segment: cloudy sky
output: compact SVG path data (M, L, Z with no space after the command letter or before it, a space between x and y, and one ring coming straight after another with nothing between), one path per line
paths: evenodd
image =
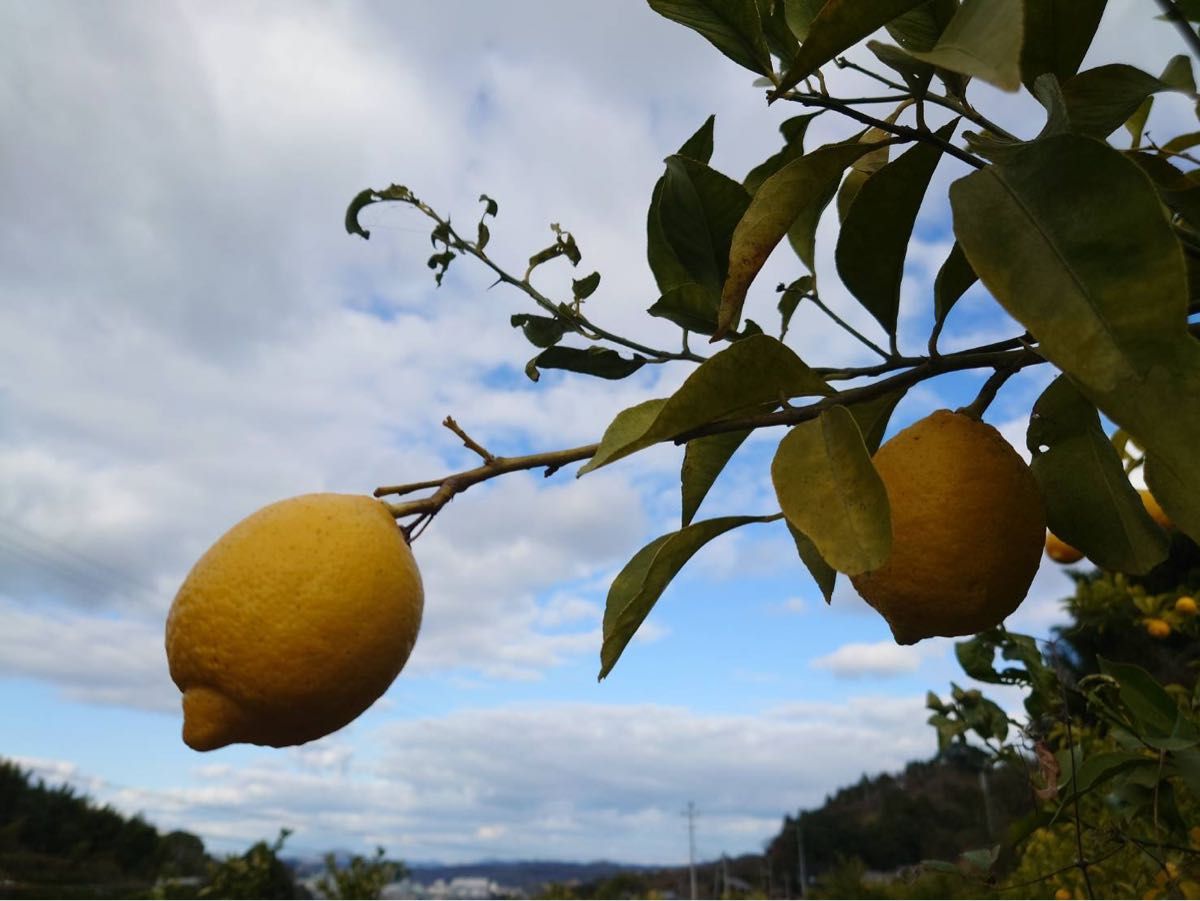
M289 826L295 851L384 846L392 856L421 861L536 857L678 863L687 859L684 806L696 802L701 855L759 851L786 812L813 805L844 783L934 752L921 698L958 675L948 640L897 648L884 623L843 584L827 609L780 524L746 527L707 546L678 578L607 681L597 683L600 617L610 578L646 540L678 526L678 448L656 448L586 477L509 475L460 496L414 545L427 587L426 622L410 664L385 697L349 728L298 750L234 747L200 755L181 744L179 694L168 677L161 639L167 607L193 560L232 523L270 501L312 491L370 492L376 485L438 477L476 462L439 423L448 413L495 452L508 455L593 442L616 411L676 387L687 368L651 367L620 383L549 372L534 386L521 371L533 351L507 318L534 309L522 295L496 287L479 267L457 262L439 290L426 267L428 224L409 208L375 206L362 216L372 240L348 237L341 223L347 201L362 188L400 182L458 222L473 222L483 191L500 201L489 251L512 270L552 239L551 221L573 231L585 256L578 272L557 260L534 277L551 297L569 297L571 276L602 272L589 315L610 330L670 346L676 330L642 312L657 296L644 256L644 213L663 158L715 112L716 167L738 179L778 147L777 123L799 111L765 104L749 73L636 0L602 2L69 3L33 0L0 4L0 609L0 753L162 827L195 830L216 851L234 851ZM963 168L945 160L917 226L904 288L901 346L919 352L929 325L931 281L950 246L944 188ZM740 450L701 514L774 512L767 465L779 433L762 433ZM1134 62L1178 51L1171 29L1113 0L1096 58ZM863 363L871 357L827 321L802 309L788 340L812 365ZM966 346L1016 333L976 292L950 317L944 347ZM1050 373L1030 370L1006 386L988 417L1021 447L1025 415ZM1046 635L1069 580L1046 567L1009 627ZM978 378L946 378L909 392L892 426L972 398ZM835 283L832 220L818 242L827 301L866 331L873 325ZM800 273L784 248L751 292L749 315L774 324L772 285ZM1028 103L979 87L974 97L1030 136L1042 122ZM811 129L810 147L852 131L827 115Z

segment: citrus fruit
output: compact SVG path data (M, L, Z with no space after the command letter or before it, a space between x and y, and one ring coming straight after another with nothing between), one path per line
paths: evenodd
M1173 524L1165 512L1149 490L1145 489L1140 489L1139 493L1144 506L1147 512L1150 516L1158 525L1164 529L1173 529Z
M1182 596L1176 600L1174 607L1175 611L1184 616L1194 616L1198 613L1198 608L1196 600L1189 596Z
M1148 618L1143 621L1144 627L1149 635L1154 638L1160 639L1168 637L1171 632L1171 626L1165 621L1158 618Z
M1076 548L1066 543L1052 532L1046 531L1045 550L1046 556L1055 562L1066 565L1083 560L1084 554Z
M1038 487L1027 465L996 429L965 414L939 410L898 433L878 450L873 460L887 490L891 512L892 550L883 567L850 578L862 597L887 619L897 643L910 644L927 637L971 634L998 624L1022 602L1039 566L1046 528L1044 510Z
M237 741L279 747L304 743L341 728L360 714L387 689L407 660L415 642L424 606L420 575L406 539L383 503L370 497L327 493L300 496L266 506L233 526L197 561L176 595L166 623L166 649L171 675L183 694L183 741L195 750L211 750Z

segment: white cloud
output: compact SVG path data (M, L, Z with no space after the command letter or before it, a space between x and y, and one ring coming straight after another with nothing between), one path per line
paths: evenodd
M932 649L927 646L927 641L917 645L903 646L886 640L874 643L852 643L843 645L831 653L813 659L809 664L814 668L827 670L838 678L887 677L915 673L920 669L923 660L931 654Z

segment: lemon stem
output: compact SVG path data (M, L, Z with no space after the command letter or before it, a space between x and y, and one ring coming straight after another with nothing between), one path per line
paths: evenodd
M984 383L975 399L969 405L959 408L956 412L970 417L977 420L981 420L984 413L995 398L1001 386L1013 375L1019 370L1015 367L1007 366L1005 367L997 367L992 374Z

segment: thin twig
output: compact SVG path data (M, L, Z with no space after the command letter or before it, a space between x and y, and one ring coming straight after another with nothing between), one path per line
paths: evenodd
M481 457L485 463L493 463L496 458L485 448L479 444L466 433L451 416L447 416L442 424L453 432L462 439L464 446L471 450Z
M841 101L835 98L793 92L784 93L783 98L803 105L834 110L861 123L908 140L929 143L975 168L983 168L987 165L985 161L933 133L877 118L846 105Z
M1177 4L1171 0L1158 0L1158 4L1163 11L1166 18L1174 24L1183 37L1193 55L1200 59L1200 35L1178 8Z
M1092 886L1088 870L1089 863L1084 854L1079 804L1079 793L1077 789L1077 776L1079 765L1076 755L1066 682L1063 677L1057 645L1051 644L1052 651L1062 696L1063 712L1067 735L1068 751L1071 757L1071 770L1070 791L1073 799L1074 815L1074 827L1077 855L1075 864L1081 871L1089 899L1096 897Z
M818 308L836 324L867 347L876 353L885 360L891 361L894 357L862 334L832 311L820 298L817 293L814 291L806 295Z
M957 412L968 415L979 420L995 398L1000 388L1017 370L1006 367L998 367L984 383L975 399L969 405L959 408Z

